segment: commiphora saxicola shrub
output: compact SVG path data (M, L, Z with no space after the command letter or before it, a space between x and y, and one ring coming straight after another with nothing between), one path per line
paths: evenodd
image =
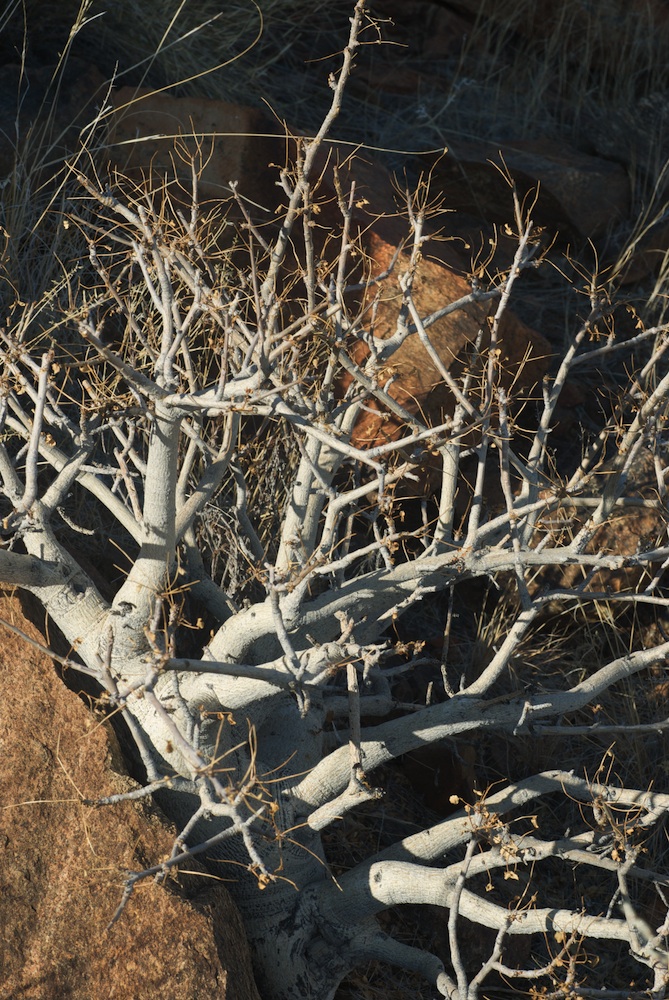
M507 271L426 313L418 304L437 220L424 193L407 197L405 239L380 269L371 257L371 233L358 223L354 170L340 170L326 140L368 21L359 1L332 91L332 106L316 136L291 140L292 159L277 173L284 205L274 224L260 226L235 186L217 246L197 201L197 163L188 211L158 184L105 183L81 170L69 221L86 238L87 254L62 284L60 323L44 327L16 303L1 333L2 583L34 594L70 647L63 662L95 680L103 704L126 720L144 782L132 795L155 795L179 829L172 854L159 867L128 876L125 899L142 877L165 874L196 854L229 884L246 924L262 995L280 1000L333 997L343 977L373 959L414 971L443 997L476 998L490 977L572 984L582 955L607 957L610 942L630 953L640 990L663 996L667 965L664 921L650 906L649 886L663 901L659 836L669 802L662 770L651 787L633 785L625 759L608 769L589 770L593 744L664 733L666 713L646 699L635 722L625 714L631 690L662 670L669 644L661 630L632 635L624 649L557 670L565 645L554 648L551 673L537 670L537 645L545 641L547 609L558 618L575 609L650 609L664 602L666 328L641 329L627 342L618 337L602 287L591 281L585 314L560 351L540 364L538 385L509 366L505 326L518 285L542 262L540 239L518 204L510 228L518 247ZM507 764L466 801L453 794L452 813L398 839L371 838L367 857L336 873L327 857L333 834L357 810L371 825L383 813L388 764L419 749L475 742L504 745ZM570 469L550 440L560 394L578 366L602 364L622 351L632 361L605 423ZM447 642L454 604L481 594L477 581L503 594L505 612L484 655L459 672ZM406 903L443 907L446 943L438 953L394 938L378 914ZM405 389L397 357L420 344L445 403L436 411ZM443 316L465 314L478 325L457 358L440 354L434 332ZM467 942L471 923L493 931L485 962L471 963ZM644 517L635 543L617 546L609 528ZM527 965L516 968L506 957L514 936L529 939ZM419 670L431 677L427 702L405 700ZM440 648L417 634L428 616L442 620ZM384 431L363 441L359 427L371 415ZM641 489L634 472L642 461L655 478ZM619 996L621 987L597 983L598 996ZM390 307L396 319L378 335Z

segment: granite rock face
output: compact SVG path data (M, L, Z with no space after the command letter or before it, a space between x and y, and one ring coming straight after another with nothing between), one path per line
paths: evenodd
M208 878L181 875L164 887L149 879L139 883L119 921L107 929L122 896L125 871L140 870L170 855L174 832L155 807L128 803L98 808L83 805L82 798L97 798L132 788L132 779L117 770L120 758L114 735L61 680L49 658L0 626L0 959L2 1000L99 1000L103 997L139 1000L258 1000L241 920L225 888ZM0 616L43 643L44 639L23 615L17 598L1 595Z

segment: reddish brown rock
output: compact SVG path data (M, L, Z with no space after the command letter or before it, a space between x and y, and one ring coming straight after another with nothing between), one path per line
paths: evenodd
M109 140L113 163L123 173L137 179L151 173L154 183L165 178L169 184L176 179L183 192L183 201L189 203L192 186L192 158L200 168L198 185L202 200L224 200L230 198L230 182L238 182L240 193L263 205L270 211L276 199L275 188L276 172L267 168L270 163L282 162L282 141L273 135L278 130L260 111L218 100L193 97L176 98L168 94L125 87L113 94L114 115Z
M257 110L220 101L189 97L175 98L167 94L124 87L113 95L114 112L108 142L111 169L130 178L142 188L155 191L167 185L171 201L190 213L193 159L199 167L198 189L201 202L218 202L216 216L223 219L230 196L230 182L237 182L254 222L262 224L266 238L271 238L288 200L279 182L279 168L296 160L299 134L277 135L277 125ZM370 230L387 242L398 244L407 237L408 228L405 198L387 170L364 151L352 150L350 146L326 141L318 152L312 173L312 197L315 205L312 231L316 252L331 261L340 249L339 237L343 222L336 191L335 170L346 196L354 188L352 236L356 237ZM465 237L459 233L457 240L445 240L438 245L439 259L459 273L469 273L471 253ZM287 254L286 271L304 264L300 224L293 229L294 248ZM444 217L432 223L438 228L443 225Z
M552 229L573 231L587 237L597 236L628 214L630 205L630 184L627 171L617 163L581 152L564 143L546 139L493 143L458 140L439 161L435 171L434 182L442 192L446 206L460 210L477 211L487 220L506 222L512 216L512 198L510 185L505 174L514 181L522 200L533 190L531 216L534 222Z
M262 225L265 237L271 239L289 199L279 182L279 168L296 163L299 134L276 136L277 126L256 110L216 100L174 97L126 87L113 95L115 111L109 136L110 168L152 192L166 184L170 200L190 213L193 159L199 167L198 189L201 203L217 202L217 216L223 219L231 195L230 182L237 182L253 221ZM312 173L312 197L315 204L312 235L317 253L332 261L341 248L338 240L343 222L336 191L335 172L346 195L354 185L353 237L372 227L384 240L399 242L406 238L408 226L401 202L388 171L364 152L350 150L350 146L327 142L319 149ZM293 228L293 244L286 257L285 272L303 265L302 224ZM449 265L466 270L468 260L445 242L443 252Z
M0 936L1 1000L100 1000L104 998L160 1000L259 1000L253 981L241 920L225 889L201 878L196 883L197 898L184 898L193 888L173 881L170 891L149 879L138 885L120 920L110 930L106 929L121 898L125 871L140 870L168 856L174 833L156 810L128 803L97 809L82 805L82 797L96 798L132 788L131 779L113 769L118 752L106 724L95 718L59 678L50 659L0 626ZM9 620L40 641L44 640L23 616L17 599L0 595L0 619Z
M645 280L650 276L658 274L666 264L669 247L669 222L664 216L661 220L650 226L631 247L628 256L623 260L620 269L621 280L623 284L631 284Z
M419 414L428 424L437 425L453 412L453 397L438 368L417 335L413 334L406 339L379 374L378 382L382 385L392 379L387 388L388 394L413 415ZM515 398L530 396L547 370L551 351L548 342L508 310L502 316L499 329L499 346L504 385L511 389ZM481 328L484 332L482 349L489 344L489 319L497 308L495 302L472 303L434 323L428 330L429 339L447 369L455 376L461 371L468 349L472 347ZM440 262L427 257L420 262L413 286L413 298L419 314L423 317L469 294L472 288L467 281ZM404 428L399 418L385 412L375 400L368 400L367 407L355 426L351 441L356 447L367 448L398 439ZM399 278L408 269L408 256L400 255L389 278L380 285L374 316L374 334L384 340L395 332L402 299ZM385 242L373 232L366 237L373 276L388 270L397 248ZM358 363L364 361L366 350L361 343L352 351ZM378 294L373 285L368 295L368 305Z
M599 526L585 549L586 553L593 554L629 556L661 546L667 530L667 516L665 507L658 502L657 478L653 454L646 448L641 448L633 461L628 473L625 494L628 499L638 498L639 506L615 507L609 519ZM549 533L562 542L567 543L583 528L588 512L565 499L558 508L539 521L535 541L536 545ZM586 592L606 591L614 594L635 589L644 582L649 583L648 570L631 567L614 570L604 569L595 573L584 588ZM533 592L548 587L567 589L582 585L590 568L575 565L543 570L532 579L531 588ZM595 481L595 489L603 489L612 473L605 467ZM659 564L650 571L659 570Z
M651 549L662 544L662 539L666 534L666 518L659 509L641 506L629 509L627 513L616 513L595 532L585 551L589 554L615 555L628 556ZM593 574L584 591L616 594L636 589L642 580L650 579L645 571L633 567L616 570L604 569ZM542 588L548 586L564 589L571 589L582 585L589 571L588 567L568 566L561 569L541 572L532 580L530 588L533 593ZM574 535L583 525L583 521L577 514L574 508L566 504L557 514L553 513L549 519L552 527L562 518L565 527L565 540ZM538 542L544 533L540 531L537 536ZM562 610L558 601L555 608Z

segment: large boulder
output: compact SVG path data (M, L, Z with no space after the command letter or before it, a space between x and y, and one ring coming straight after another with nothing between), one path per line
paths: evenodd
M552 230L576 234L588 238L604 234L612 225L626 218L630 210L631 192L627 171L618 163L579 151L563 141L539 138L526 140L512 139L498 143L456 139L435 165L434 182L443 195L444 203L451 208L479 213L488 221L506 222L512 211L511 179L523 199L532 200L532 220Z
M239 183L239 192L271 213L276 199L275 189L278 173L267 168L269 164L281 161L282 145L277 133L277 126L258 110L218 100L195 97L176 97L146 89L125 87L113 92L112 101L114 110L109 137L109 151L114 165L124 174L139 181L151 173L154 182L171 184L170 197L185 206L190 206L193 162L199 171L198 190L202 201L230 199L231 183Z
M175 833L154 807L129 802L98 808L83 805L83 798L96 799L133 788L133 782L122 770L116 741L107 723L94 715L76 694L67 689L47 656L0 625L0 872L0 966L3 980L0 995L25 1000L98 1000L102 997L138 1000L259 1000L250 969L248 948L239 916L225 888L206 877L180 876L162 887L149 879L138 884L118 922L108 927L122 896L125 872L141 870L169 856ZM38 641L45 641L23 615L17 598L0 594L0 620L10 622Z
M666 505L658 500L657 460L661 468L667 468L666 448L659 442L656 451L646 447L639 448L626 473L625 496L627 505L614 507L610 517L596 529L585 550L589 554L600 554L608 556L630 556L660 548L666 538L668 519ZM572 589L581 587L584 593L603 592L615 594L648 586L652 576L663 568L659 562L647 569L633 566L616 569L600 569L595 572L579 565L548 567L535 574L529 586L532 593L549 588ZM546 536L567 541L583 528L589 511L579 507L566 497L557 509L538 519L534 545L545 542ZM595 492L603 491L614 471L610 464L604 466L594 480ZM561 613L560 601L548 608Z
M377 375L377 382L412 415L418 415L430 425L438 425L453 412L454 399L437 366L416 333L412 334L400 346ZM508 309L503 313L499 328L499 344L502 379L516 399L526 399L534 394L548 367L551 351L548 341ZM482 303L474 302L437 320L427 331L431 344L446 368L456 377L461 371L480 331L484 331L482 349L489 345L489 321L498 304L495 300ZM470 294L472 285L438 259L430 259L429 254L420 261L413 283L412 296L419 314L424 317ZM389 277L378 287L371 285L366 304L375 303L369 312L376 338L386 339L394 334L402 302L400 279L409 266L408 256L400 253ZM398 439L404 430L401 420L373 399L369 399L353 430L352 443L359 448L370 448ZM366 237L372 278L390 269L397 248L370 231ZM354 358L363 365L367 348L361 342L353 348ZM345 390L350 383L350 375L341 381Z

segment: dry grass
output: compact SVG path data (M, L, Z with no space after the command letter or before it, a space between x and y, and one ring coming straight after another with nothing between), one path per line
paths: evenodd
M662 96L669 85L669 69L665 57L669 41L669 19L651 21L651 4L608 0L594 11L577 0L552 5L546 22L539 21L534 0L514 0L504 5L504 17L495 3L464 3L473 21L458 53L428 64L410 46L370 44L363 49L337 131L339 137L388 150L386 160L412 177L425 161L410 154L446 146L457 152L458 141L474 139L501 141L549 136L625 163L635 186L635 214L616 236L621 256L618 272L624 270L626 256L665 210L667 179L663 168L669 154L669 127L664 127ZM15 168L5 183L2 223L14 242L38 229L43 242L46 227L34 208L59 207L53 181L61 191L66 179L58 174L64 145L55 120L61 82L69 59L93 61L107 78L120 85L176 88L175 92L261 105L307 132L318 125L328 96L327 71L350 12L346 1L238 0L222 7L211 0L173 0L159 8L143 0L106 7L98 0L66 0L62 3L25 1L25 21L19 5L10 8L0 28L0 53L11 62L25 49L25 59L54 67L53 83L45 97L46 119L21 137ZM52 241L46 253L44 243L14 250L12 256L28 262L37 288L49 284L39 268L52 266ZM416 91L383 93L373 82L381 76L407 69L421 73ZM655 308L664 306L665 274L647 298ZM399 35L382 23L380 37ZM371 4L372 12L384 17L383 4ZM97 135L99 161L104 158L104 144ZM417 35L420 29L407 21L406 28ZM369 32L366 41L375 42L378 36Z

